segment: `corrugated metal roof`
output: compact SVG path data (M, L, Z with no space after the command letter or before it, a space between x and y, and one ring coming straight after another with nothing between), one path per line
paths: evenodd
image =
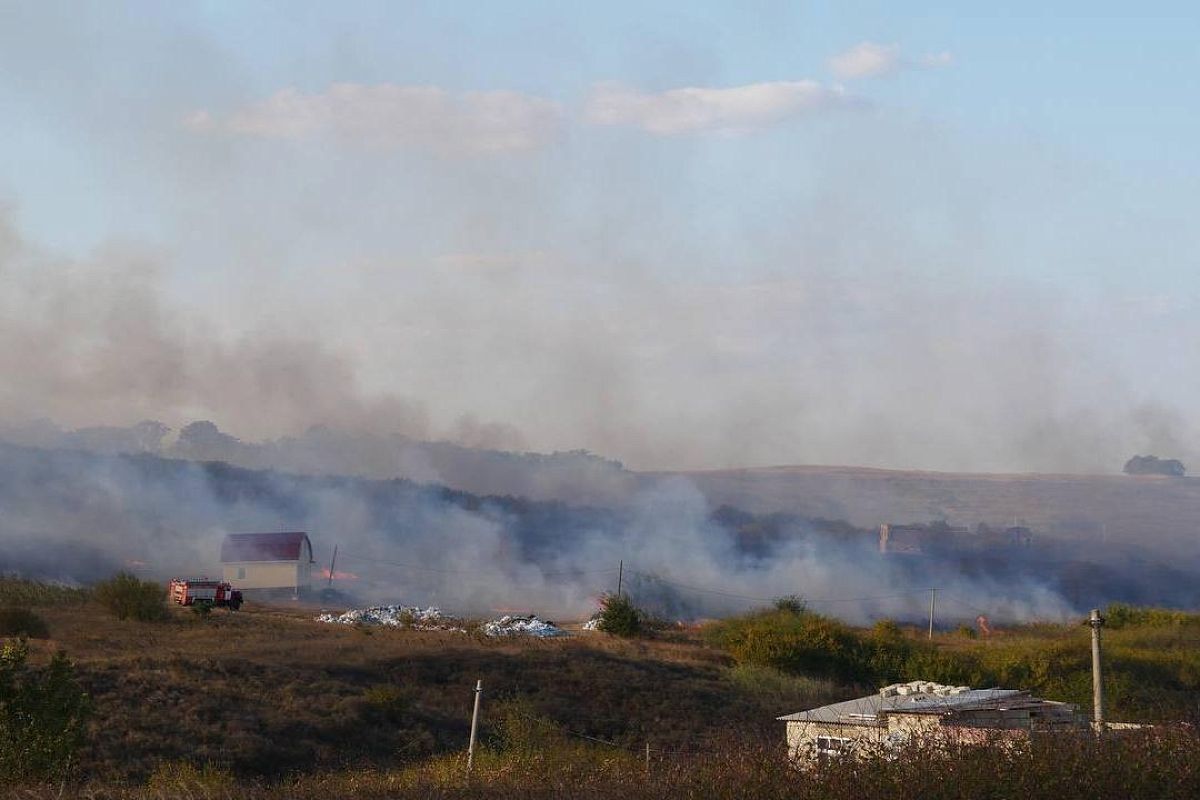
M220 558L221 562L299 561L306 556L312 564L312 548L306 532L279 532L277 533L248 533L227 535L222 543ZM304 546L307 545L307 554Z
M949 695L941 695L930 692L920 692L904 695L883 696L879 693L776 718L781 721L802 721L852 725L882 725L888 713L942 713L993 708L1007 708L1015 705L1038 704L1045 702L1031 697L1026 690L988 689L972 689Z

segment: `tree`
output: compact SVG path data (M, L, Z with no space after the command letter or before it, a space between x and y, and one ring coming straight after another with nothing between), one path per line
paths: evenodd
M1148 475L1152 474L1182 477L1186 474L1186 469L1182 462L1177 459L1160 459L1156 456L1152 455L1143 456L1135 455L1126 462L1123 468L1124 473L1132 475Z
M142 621L153 621L165 618L167 613L163 604L166 596L165 588L154 581L142 581L130 573L122 572L110 579L97 584L94 588L95 598L120 620L131 619Z
M28 647L23 639L6 643L0 653L0 782L12 783L65 778L75 754L84 741L87 721L91 713L91 700L77 683L73 663L61 652L56 653L45 670L37 671L27 665Z
M623 637L634 637L642 633L645 620L645 614L633 604L626 595L608 594L601 600L601 608L597 630Z

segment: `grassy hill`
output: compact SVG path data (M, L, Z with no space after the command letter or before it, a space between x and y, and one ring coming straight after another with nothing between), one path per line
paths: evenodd
M788 512L810 517L843 519L857 526L872 527L881 523L938 520L972 526L981 522L1001 526L1020 521L1046 536L1089 544L1105 542L1146 546L1160 552L1195 560L1200 554L1200 479L1153 476L1024 474L975 474L902 471L849 467L793 466L681 473L696 484L713 506L728 505L758 513ZM661 475L644 474L646 481Z

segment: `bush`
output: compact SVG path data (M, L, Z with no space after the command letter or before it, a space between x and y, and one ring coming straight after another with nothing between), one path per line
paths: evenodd
M0 654L0 780L13 783L64 778L75 754L83 742L86 723L91 711L90 700L77 683L72 663L60 652L55 654L45 670L35 671L27 665L28 648L23 640L6 644Z
M643 634L646 617L643 611L634 606L631 600L624 595L618 595L608 594L602 600L597 629L604 632L623 637L634 637Z
M1107 627L1113 629L1138 626L1151 627L1167 627L1192 623L1200 623L1200 615L1179 611L1160 608L1134 606L1122 603L1111 603L1105 609L1103 615Z
M0 606L19 607L39 607L61 605L76 605L85 603L90 593L86 589L28 580L15 577L0 577Z
M812 675L840 680L858 681L870 678L869 655L856 633L845 624L800 607L790 605L717 622L708 631L710 640L728 650L738 663L772 668L796 674Z
M49 634L48 627L42 618L27 608L0 608L0 636L15 636L31 638L48 638Z
M94 597L105 607L120 620L131 619L142 621L153 621L165 618L167 613L164 603L166 596L166 589L154 581L143 581L131 574L123 572L108 580L97 584L94 588Z

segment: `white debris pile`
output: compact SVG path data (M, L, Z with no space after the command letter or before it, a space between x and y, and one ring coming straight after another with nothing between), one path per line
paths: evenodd
M531 636L541 638L547 638L565 636L569 635L566 631L558 627L554 623L539 619L536 615L522 616L512 616L506 615L497 619L484 623L481 629L486 636L496 637L517 636Z
M596 631L600 630L601 617L597 616L588 620L582 624L582 630L591 631Z
M316 621L333 624L379 626L425 630L463 630L444 617L440 609L433 607L425 608L396 605L347 610L344 614L323 613L316 617Z

